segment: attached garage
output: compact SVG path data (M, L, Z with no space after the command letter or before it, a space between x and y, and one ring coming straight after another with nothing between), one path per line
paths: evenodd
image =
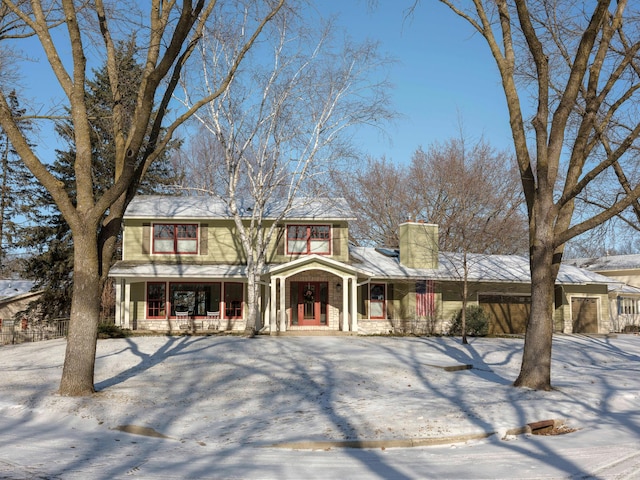
M480 306L490 315L489 335L512 334L524 334L530 313L531 307L531 297L527 295L481 295L478 300Z
M598 333L598 299L593 297L571 297L571 304L572 332L585 334L592 333Z

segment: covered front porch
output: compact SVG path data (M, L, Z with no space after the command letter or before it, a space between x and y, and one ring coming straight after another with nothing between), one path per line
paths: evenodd
M286 332L328 332L333 331L358 332L357 296L358 278L356 271L349 265L318 255L296 259L286 264L272 266L269 271L268 288L269 295L265 321L271 335L275 335Z

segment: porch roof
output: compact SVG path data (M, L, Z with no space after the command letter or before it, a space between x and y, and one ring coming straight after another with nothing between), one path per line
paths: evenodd
M275 274L305 266L305 265L320 264L334 270L339 270L354 275L361 271L355 268L351 265L338 261L322 255L312 254L314 255L304 255L292 261L280 264L270 264L267 269L270 274Z
M120 261L115 263L110 270L109 277L124 278L124 277L135 278L244 278L246 275L246 265L208 264L190 264L168 263L148 263Z
M609 286L609 292L614 293L618 295L629 295L636 296L640 297L640 288L635 287L627 284L614 284Z
M437 269L418 269L405 267L400 262L397 250L355 247L350 250L352 257L363 270L373 272L373 276L378 278L401 279L430 279L444 281L460 281L463 277L463 254L439 252L439 265ZM468 274L468 280L478 282L515 283L530 283L531 279L529 263L527 258L515 255L491 255L467 254ZM615 280L593 272L573 266L563 264L560 268L556 284L616 284Z

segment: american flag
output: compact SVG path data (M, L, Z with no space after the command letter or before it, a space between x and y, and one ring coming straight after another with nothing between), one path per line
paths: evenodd
M435 315L435 281L431 280L424 280L416 282L416 317L429 317Z

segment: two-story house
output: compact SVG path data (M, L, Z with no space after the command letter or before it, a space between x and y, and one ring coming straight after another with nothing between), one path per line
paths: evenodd
M425 333L444 333L451 318L461 308L462 257L438 251L438 225L410 221L399 225L400 244L398 249L358 247L349 244L349 222L355 218L344 199L298 199L282 221L276 204L264 219L262 232L276 222L277 231L267 249L267 264L260 277L259 331L273 334L300 331L360 333L365 334L402 332ZM116 283L116 323L126 328L161 331L239 331L245 328L247 312L246 255L241 245L235 223L224 202L208 197L139 196L132 201L124 216L122 260L113 265L110 274ZM470 303L480 305L491 314L490 333L523 333L530 303L530 278L528 261L525 257L469 254L467 260ZM555 327L558 332L607 333L612 328L600 313L606 308L608 278L576 267L563 265L557 280Z

